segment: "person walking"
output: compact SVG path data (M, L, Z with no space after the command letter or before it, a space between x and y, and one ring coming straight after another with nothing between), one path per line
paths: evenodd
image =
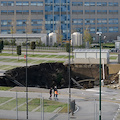
M52 99L52 86L49 91L50 95L49 99Z
M58 100L58 91L56 85L54 88L54 99L57 100Z

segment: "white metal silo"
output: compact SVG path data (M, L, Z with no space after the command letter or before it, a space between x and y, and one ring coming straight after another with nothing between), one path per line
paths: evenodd
M50 33L49 34L49 40L48 45L50 46L54 46L54 45L57 41L56 37L56 33L52 33L54 32Z

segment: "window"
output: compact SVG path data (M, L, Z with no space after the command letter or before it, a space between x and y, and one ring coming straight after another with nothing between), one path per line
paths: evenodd
M13 15L14 14L14 10L8 10L8 15Z
M32 33L40 33L41 31L41 29L37 28L36 29L32 29Z
M75 14L83 14L83 10L72 10L72 13Z
M1 1L1 6L14 6L14 1Z
M97 19L97 24L107 24L107 19L105 18L101 18L103 19Z
M29 1L16 1L16 6L22 6L23 5L24 6L28 6L29 5Z
M109 32L118 32L118 27L109 27Z
M20 34L25 33L25 29L18 29L17 28L16 33Z
M95 10L85 10L85 14L95 14Z
M7 15L7 10L1 10L1 15Z
M109 24L118 24L118 18L110 18L109 20Z
M107 31L107 27L97 27L97 32L101 32L106 33Z
M97 10L97 14L107 14L107 10Z
M109 10L109 14L118 14L118 10Z
M10 30L8 29L6 30L1 30L1 34L10 34Z
M26 24L27 20L16 20L16 25L19 26L26 26Z
M109 2L109 6L118 6L118 2Z
M12 20L1 20L1 27L6 27L4 26L10 27L11 25Z
M29 10L16 10L16 14L29 14Z
M72 19L72 24L75 25L82 25L83 23L83 19Z
M31 21L31 25L34 26L38 26L42 25L43 20L41 19L32 19Z
M89 32L91 33L95 33L95 27L91 27L90 29L89 27Z
M43 6L43 2L35 1L31 1L31 6Z
M83 6L83 2L72 2L72 6Z
M95 24L95 19L85 19L85 25Z
M107 6L107 2L97 2L97 6Z
M95 6L95 2L86 2L85 1L84 6Z
M43 10L31 10L31 14L43 14Z

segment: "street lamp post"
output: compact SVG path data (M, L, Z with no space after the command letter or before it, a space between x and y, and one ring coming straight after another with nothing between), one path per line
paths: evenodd
M28 76L27 63L27 52L28 44L27 46L28 42L27 44L28 40L27 35L27 22L26 25L26 119L28 119Z
M99 120L101 120L101 38L102 32L99 32L95 33L99 36L99 40L100 48L100 55L99 68Z

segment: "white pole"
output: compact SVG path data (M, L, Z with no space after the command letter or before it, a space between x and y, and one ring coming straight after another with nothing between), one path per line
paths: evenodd
M17 116L17 120L18 120L18 102L17 91L16 94L16 110L17 114L16 112Z

